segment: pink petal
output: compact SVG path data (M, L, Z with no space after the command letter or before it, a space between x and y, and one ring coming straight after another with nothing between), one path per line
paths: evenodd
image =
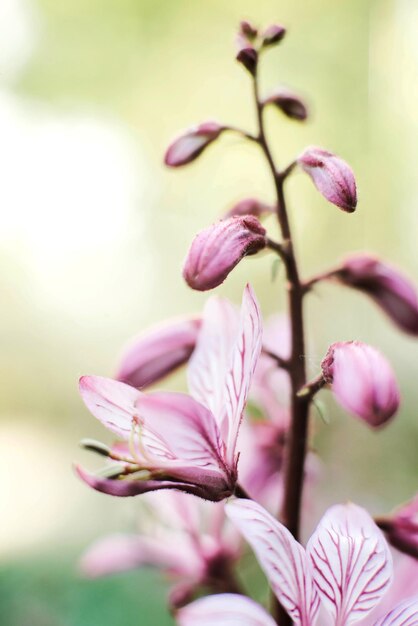
M256 297L250 285L247 285L244 291L241 309L240 322L234 346L231 355L231 364L226 378L225 389L225 396L226 415L228 424L227 457L230 464L235 462L235 450L240 426L252 379L262 347L262 322L261 315Z
M256 502L245 500L236 500L226 504L226 513L253 548L261 567L267 576L275 594L294 622L296 626L314 626L319 608L319 599L314 584L305 551L286 528L276 520Z
M142 394L134 388L123 383L106 378L97 376L83 376L80 380L79 387L80 393L84 402L91 413L105 425L110 430L123 439L127 439L131 433L133 416L137 413L136 404L139 398Z
M325 379L332 384L332 390L337 400L343 408L366 421L371 427L377 427L387 422L398 410L400 401L398 385L392 369L386 358L374 348L364 343L356 342L339 342L332 345L322 363L322 368Z
M126 351L122 358L116 378L121 381L140 388L150 385L160 380L188 360L193 351L200 328L200 318L192 317L172 321L163 325L156 326L138 337Z
M361 620L377 605L384 596L392 581L392 559L387 545L382 534L366 511L355 504L333 506L327 511L308 543L307 553L313 568L315 582L325 608L335 621L335 626L343 626Z
M144 442L148 451L170 464L174 460L186 461L192 466L218 471L223 465L223 451L219 430L213 417L208 409L188 395L171 392L157 392L148 394L143 394L137 404L137 414L142 422L144 429Z
M409 279L395 267L369 254L362 253L348 257L339 270L329 276L336 277L341 283L359 290L372 298L375 302L390 318L400 329L413 335L418 335L418 298L416 289Z
M257 603L247 597L235 594L222 594L205 597L200 599L179 610L176 616L176 620L179 626L276 626L276 623L270 615Z
M197 473L193 473L189 471L189 476L187 476L187 468L183 473L191 482L195 477L201 482L198 484L169 479L165 480L161 478L148 480L131 478L123 479L113 479L105 478L91 474L79 466L75 466L75 470L80 479L90 487L99 492L117 497L130 497L154 491L165 490L178 490L210 501L217 502L230 495L231 491L227 489L225 482L220 475L215 477L209 471L208 476L204 470ZM177 473L181 474L180 469Z
M189 385L192 395L211 410L220 428L222 436L227 445L227 460L230 466L234 465L236 440L252 377L261 348L262 327L261 316L256 299L251 287L247 286L244 291L240 317L228 301L215 298L209 300L205 309L202 327L194 353L189 364Z
M80 565L82 573L91 578L95 578L114 574L120 572L124 572L144 566L152 566L172 573L192 575L196 576L198 569L197 564L192 565L194 553L180 536L175 536L175 541L162 540L158 537L151 537L136 535L130 535L114 534L101 539L94 543L83 556Z
M337 156L321 148L315 147L311 147L306 149L297 161L302 168L311 178L315 186L322 195L330 202L347 212L352 212L356 209L357 201L356 185L353 172L347 163Z
M408 599L397 605L387 616L376 622L374 626L418 626L418 595Z
M201 330L198 337L196 347L188 365L188 383L191 395L211 411L221 429L226 413L224 392L227 373L230 367L232 350L235 342L239 320L238 310L227 300L215 296L208 299L204 310Z
M225 129L225 127L215 122L205 122L196 127L184 132L171 143L165 155L165 164L170 167L177 167L188 164L197 158Z
M220 221L198 233L192 243L184 263L183 276L189 286L194 289L201 291L209 290L221 284L232 270L245 256L257 253L266 246L266 231L256 217L249 216L233 217Z

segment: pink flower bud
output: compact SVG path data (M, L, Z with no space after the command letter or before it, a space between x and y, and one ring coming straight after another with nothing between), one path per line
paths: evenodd
M323 149L316 147L308 147L297 160L302 169L310 176L315 186L322 195L330 202L347 212L353 212L357 204L356 184L353 172L347 163L337 156Z
M267 204L255 198L247 198L240 201L236 204L225 214L225 218L236 216L246 216L251 215L258 218L262 217L264 215L273 213L275 211L275 207Z
M281 88L276 90L268 97L263 102L264 105L272 104L281 110L289 118L301 121L306 120L308 114L306 106L302 100L296 95L290 91Z
M398 386L392 369L386 358L374 348L361 342L355 341L351 342L341 342L331 345L321 365L324 379L332 385L332 390L337 401L344 409L366 421L372 427L380 426L389 420L397 411L400 401Z
M244 47L240 48L235 59L239 62L246 68L251 75L255 75L256 70L258 61L258 54L254 47L247 43Z
M411 501L396 511L392 518L382 520L384 522L378 525L387 533L387 538L392 545L399 550L418 559L418 493Z
M255 217L251 216L233 217L220 221L197 234L192 243L186 259L183 271L183 275L186 281L191 288L201 291L209 290L221 284L230 272L244 256L256 253L266 246L266 231Z
M174 140L167 149L164 160L165 164L170 167L177 167L188 164L196 159L226 128L216 122L208 121L188 130Z
M240 22L239 34L251 41L252 40L253 40L257 37L258 33L258 32L257 28L252 25L249 21L245 20L244 20Z
M160 380L188 360L194 349L201 324L200 318L191 317L176 320L154 327L138 337L127 350L123 356L117 375L117 379L134 387L143 388Z
M262 36L263 42L263 46L268 46L273 45L280 42L284 37L286 33L286 29L282 26L277 24L273 24L268 27L263 31Z
M355 288L371 297L401 330L414 335L418 335L418 298L416 290L409 280L394 267L369 254L362 253L354 255L348 258L339 269L330 275L345 285Z

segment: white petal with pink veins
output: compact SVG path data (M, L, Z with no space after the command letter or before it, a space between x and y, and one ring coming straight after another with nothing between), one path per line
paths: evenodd
M327 511L307 545L307 553L313 568L313 575L324 606L335 621L335 626L344 626L361 620L378 604L385 594L392 580L392 559L384 537L367 512L354 504L334 506Z
M375 623L375 626L418 626L418 595L399 603L387 616Z
M276 595L282 605L292 618L296 626L311 626L315 624L319 606L319 598L315 588L305 550L293 537L289 531L258 504L248 500L236 500L226 504L226 513L250 544Z

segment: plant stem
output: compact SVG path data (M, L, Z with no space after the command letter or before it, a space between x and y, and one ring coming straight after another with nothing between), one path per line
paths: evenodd
M299 533L302 495L304 476L304 464L307 450L308 428L308 417L310 400L309 396L302 397L298 396L298 391L305 386L306 382L303 313L303 300L304 290L300 279L293 245L284 192L284 182L289 171L289 167L281 173L277 169L266 138L263 117L263 106L260 100L256 71L253 82L259 133L258 141L266 158L273 177L277 199L277 216L282 235L286 253L283 258L286 270L289 310L291 326L291 353L288 369L291 385L291 421L286 458L284 483L285 484L281 515L281 520L295 538L299 540ZM287 614L283 613L282 607L276 607L276 616L282 626L286 626L292 623Z

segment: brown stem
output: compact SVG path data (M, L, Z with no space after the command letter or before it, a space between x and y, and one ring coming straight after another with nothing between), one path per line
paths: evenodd
M308 417L310 400L309 396L300 397L297 392L306 385L304 332L303 319L303 286L300 280L294 251L290 226L287 213L284 191L284 182L289 172L289 168L282 173L277 170L265 134L263 116L263 108L259 96L257 74L255 74L253 83L259 131L258 139L267 161L273 177L277 198L277 216L283 239L286 246L286 255L284 259L286 270L292 344L289 362L289 372L291 384L291 423L286 458L284 484L285 484L281 515L281 520L295 538L299 538L302 493L304 476L304 464L307 450L308 428ZM281 606L276 603L275 617L282 626L290 626L292 622Z
M311 401L313 398L322 388L328 384L321 373L319 375L305 385L299 390L298 395L300 397L306 397Z

